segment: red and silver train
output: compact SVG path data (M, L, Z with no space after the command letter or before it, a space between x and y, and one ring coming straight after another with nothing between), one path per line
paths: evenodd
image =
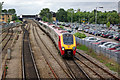
M57 47L60 52L60 55L63 57L74 57L76 52L76 43L75 36L71 34L67 31L64 30L59 27L56 26L52 24L53 25L47 25L49 24L42 21L39 21L40 25L41 28L52 38L55 43Z

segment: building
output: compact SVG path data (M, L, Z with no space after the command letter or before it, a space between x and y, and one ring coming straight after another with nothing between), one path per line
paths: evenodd
M4 22L7 23L12 20L12 14L6 13L1 13L0 16L0 22Z
M27 19L35 19L39 16L37 15L21 15L20 18Z

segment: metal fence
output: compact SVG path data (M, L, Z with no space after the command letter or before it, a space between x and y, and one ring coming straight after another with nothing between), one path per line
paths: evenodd
M3 25L2 27L11 27L16 26L21 23L17 22L15 23L11 23Z
M112 51L102 47L98 47L97 45L92 43L92 42L84 40L85 39L81 39L77 37L76 38L76 42L77 44L81 44L86 46L90 49L95 50L93 51L97 54L102 54L107 57L114 60L120 64L120 53L116 53Z

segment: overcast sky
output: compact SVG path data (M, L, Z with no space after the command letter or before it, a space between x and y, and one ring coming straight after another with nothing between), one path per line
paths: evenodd
M64 8L66 10L70 8L76 9L80 8L81 11L91 11L95 9L96 7L100 7L101 6L105 8L101 9L98 8L98 10L102 11L106 11L104 10L109 11L114 10L118 11L118 3L120 0L55 0L57 1L53 0L0 0L0 2L4 1L3 9L9 9L13 8L17 10L16 11L18 15L25 14L37 14L39 13L41 9L45 8L49 8L51 11L55 11L55 12L60 8Z

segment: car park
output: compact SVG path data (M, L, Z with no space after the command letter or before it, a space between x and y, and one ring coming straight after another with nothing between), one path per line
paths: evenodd
M81 23L83 24L75 23L77 22L70 24L72 23L64 22L57 22L58 25L60 25L71 28L72 29L77 29L75 30L82 32L83 30L86 34L87 33L91 34L95 36L100 36L104 38L113 39L113 41L116 40L116 41L120 41L120 32L118 32L119 30L118 31L118 26L114 25L110 26L110 28L106 27L106 25L100 24L101 25L97 24L98 25L94 24L87 24ZM76 32L71 32L74 33Z

